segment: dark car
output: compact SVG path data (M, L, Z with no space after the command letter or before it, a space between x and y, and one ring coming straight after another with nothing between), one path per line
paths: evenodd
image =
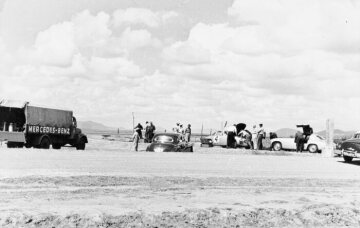
M151 144L147 147L146 151L153 152L193 152L193 145L189 143L185 142L181 140L181 135L176 133L159 133L154 136Z
M360 132L358 132L354 134L354 136L350 139L346 140L343 142L342 142L341 146L343 157L346 163L347 162L351 162L353 158L360 158Z

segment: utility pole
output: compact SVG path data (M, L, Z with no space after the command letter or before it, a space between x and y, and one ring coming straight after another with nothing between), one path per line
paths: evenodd
M323 157L333 157L334 155L333 141L334 137L334 121L330 119L327 119L326 122L326 144L324 152L323 150L322 153Z
M132 112L133 124L133 128L132 126L133 132L134 134L134 125L135 121L134 112Z

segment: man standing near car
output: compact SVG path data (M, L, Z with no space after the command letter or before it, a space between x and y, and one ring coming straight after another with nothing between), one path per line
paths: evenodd
M295 135L295 137L294 141L296 144L296 152L298 152L302 153L304 145L304 138L303 133L302 133L299 131L297 131Z
M257 146L259 150L262 150L263 148L263 140L265 137L265 132L263 128L263 124L259 124L258 137L258 144Z
M186 142L190 142L191 134L191 126L189 123L188 126L185 130L185 140Z
M236 125L231 125L233 126L229 126L226 131L227 133L227 148L235 148L236 146L236 142L235 137L237 134L237 132Z

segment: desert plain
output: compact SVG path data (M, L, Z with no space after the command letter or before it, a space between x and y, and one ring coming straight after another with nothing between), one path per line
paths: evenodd
M198 143L194 143L194 153L157 153L145 152L146 144L140 144L140 152L132 152L132 142L125 142L104 140L101 136L91 135L85 151L78 151L73 148L64 148L60 150L20 149L8 149L3 143L0 147L0 227L7 227L317 227L356 227L360 226L360 161L355 160L351 163L344 163L341 157L324 158L319 154L299 153L288 151L255 151L240 149L210 148L200 147Z

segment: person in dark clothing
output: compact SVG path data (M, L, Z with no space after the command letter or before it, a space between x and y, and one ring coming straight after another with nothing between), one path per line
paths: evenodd
M264 132L263 124L259 124L258 137L257 135L258 139L257 137L258 142L257 140L258 144L257 142L258 145L257 146L258 150L263 150L263 139L265 139L266 135L265 130Z
M191 126L189 123L188 126L185 130L185 140L186 142L190 142L191 134Z
M237 130L235 125L231 125L233 126L229 126L226 131L227 133L227 148L236 148L236 142L235 137L237 133Z
M148 133L148 142L151 142L154 136L154 132L156 129L156 128L152 122L151 121L149 126Z
M133 129L137 132L138 132L140 140L141 139L143 139L142 134L143 127L139 122L138 125Z
M304 143L305 139L304 141L304 137L303 133L302 133L299 131L297 131L295 135L295 137L294 141L296 144L296 152L301 152L303 151Z
M149 143L150 142L149 137L149 133L150 125L148 121L146 121L145 132L145 137L144 141L145 143Z

